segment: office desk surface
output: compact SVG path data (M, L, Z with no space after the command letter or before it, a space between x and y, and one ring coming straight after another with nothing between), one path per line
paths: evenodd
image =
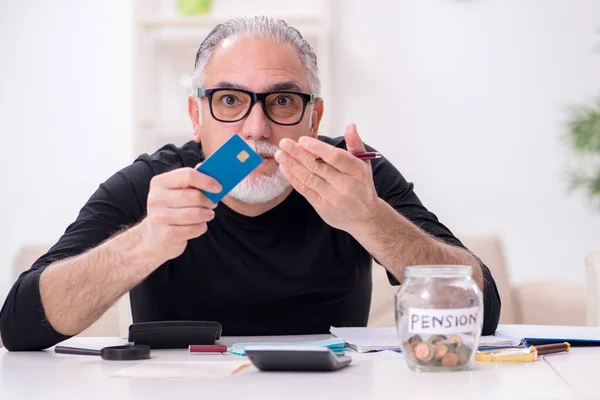
M510 364L490 364L474 363L470 371L446 373L415 373L407 367L402 355L390 352L363 355L358 353L349 367L333 373L318 373L262 372L252 367L222 379L176 379L122 378L108 376L113 372L141 361L114 362L102 360L98 357L55 354L52 349L40 352L9 352L0 348L0 400L25 399L144 399L180 399L187 398L210 399L349 399L447 399L451 398L470 399L567 399L579 396L591 397L593 367L600 359L600 348L574 348L571 353L542 357L537 362ZM152 350L153 360L207 360L238 359L237 356L203 355L191 355L185 350ZM73 338L61 344L80 347L97 348L125 343L121 338ZM310 336L224 338L219 342L228 345L235 342L260 341L292 341L325 339L330 335Z
M600 399L600 381L598 378L598 367L600 364L600 347L593 347L583 348L573 348L567 356L560 354L548 355L544 356L545 360L567 384L572 390L576 398L595 399Z

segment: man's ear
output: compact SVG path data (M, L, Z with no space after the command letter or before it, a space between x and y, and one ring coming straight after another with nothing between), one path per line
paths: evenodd
M201 135L200 135L202 119L202 111L200 108L200 100L195 96L188 96L188 114L192 123L193 129L193 135L194 141L201 143Z
M313 137L317 137L319 131L318 129L323 115L324 109L324 104L323 99L319 97L315 101L309 120L311 136Z

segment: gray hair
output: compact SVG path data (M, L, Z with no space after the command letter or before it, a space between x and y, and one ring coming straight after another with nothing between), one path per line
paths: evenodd
M287 43L293 46L298 52L308 75L310 90L319 97L321 88L316 55L309 44L302 36L299 31L282 20L266 16L255 16L233 19L218 25L209 33L198 49L195 62L195 70L191 82L192 91L202 86L205 70L215 48L224 40L229 38L236 39L255 37L272 39L279 43Z

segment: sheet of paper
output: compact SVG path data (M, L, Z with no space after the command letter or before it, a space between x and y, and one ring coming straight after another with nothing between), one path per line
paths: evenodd
M600 342L600 327L575 326L525 325L519 325L503 324L498 327L496 336L504 336L534 339L549 339L566 340L589 341Z
M512 346L517 346L521 345L522 338L512 337L503 337L491 335L489 336L481 336L480 338L479 347L491 347Z
M360 362L365 361L377 361L382 360L403 358L405 356L402 352L391 350L383 350L375 352L349 353L353 360L353 362L360 361Z
M349 346L359 352L364 352L388 349L395 350L401 349L401 345L398 338L396 328L364 328L360 327L344 328L330 327L330 332L335 336L344 339ZM481 347L517 346L521 344L521 338L511 337L481 336L479 346Z
M228 348L228 352L236 355L245 356L245 348L249 346L267 346L284 347L288 346L297 347L326 347L335 352L344 352L345 344L344 340L337 338L332 338L332 339L298 342L254 342L236 343Z
M382 350L389 349L401 349L401 345L397 335L396 328L372 328L352 327L348 328L330 327L330 333L339 338L344 339L348 346L359 352Z
M229 376L251 365L248 360L232 361L161 361L149 360L138 363L134 366L124 368L110 375L114 377L147 378L200 378L217 379Z

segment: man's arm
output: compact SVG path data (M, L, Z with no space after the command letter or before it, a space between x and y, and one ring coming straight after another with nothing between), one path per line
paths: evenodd
M409 266L429 264L436 265L467 265L472 267L474 280L482 291L484 290L484 282L482 268L478 260L469 253L466 249L448 244L419 228L380 198L368 222L357 226L349 233L400 282L404 281L404 268Z
M370 162L361 161L351 154L375 150L364 146L354 125L350 124L346 129L345 140L346 150L341 140L333 146L313 138L303 137L296 143L284 138L280 143L281 150L274 155L280 166L280 170L298 192L305 196L326 223L349 233L357 240L381 263L388 269L390 281L396 285L402 281L405 267L409 265L440 264L460 264L472 266L474 279L482 290L484 299L484 317L483 334L492 334L496 329L500 313L500 299L493 279L487 267L471 254L449 230L437 220L436 216L425 208L415 194L413 188L387 160L381 159ZM315 162L315 157L319 157L326 162Z
M349 231L377 261L387 269L390 282L396 285L404 281L404 267L414 265L468 265L472 267L473 277L483 294L484 319L482 330L483 335L490 335L495 332L500 318L501 302L495 282L488 268L475 256L429 211L420 202L409 183L394 169L393 179L398 181L397 185L390 187L395 196L388 197L390 193L381 193L394 207L382 199L378 201L379 205L374 208L373 217L363 224Z
M207 222L214 217L214 205L199 189L211 190L210 185L214 185L213 190L219 192L221 188L213 179L190 168L183 168L156 176L151 180L148 198L148 216L139 224L86 253L51 266L42 273L39 284L42 303L48 320L57 332L66 335L76 335L93 323L124 294L139 283L163 263L180 255L185 249L188 240L199 236L207 231Z
M151 169L147 164L138 162L115 174L100 186L81 209L76 220L68 226L65 232L51 249L34 262L31 268L20 275L7 296L0 314L0 332L6 348L10 350L34 350L46 348L66 339L74 333L71 326L65 327L60 312L68 310L71 321L75 321L77 317L74 313L81 313L85 307L98 302L98 297L87 288L87 297L77 303L69 304L73 294L67 294L69 290L88 285L80 274L72 271L74 267L79 267L88 274L94 265L86 261L92 261L96 254L119 247L116 235L113 242L111 237L140 221L145 213L145 209L137 194L144 198L148 196L149 182L153 174ZM107 288L104 284L106 277L102 276L97 288ZM44 301L50 304L43 304L40 284L43 280ZM62 285L68 285L72 288L64 291ZM87 308L88 314L97 314L92 310ZM49 321L47 314L51 316Z
M160 262L149 250L144 248L143 235L138 225L117 235L98 246L80 255L55 263L44 270L39 279L39 290L42 304L49 324L59 333L65 336L77 335L93 323L124 294L134 287L159 266Z
M98 318L121 296L169 259L175 258L183 252L189 239L202 235L207 229L206 222L214 217L214 206L198 188L219 192L221 187L213 179L190 168L182 168L152 177L148 190L141 189L147 196L147 216L138 224L121 233L123 225L130 225L137 222L136 215L143 215L143 209L135 210L136 192L141 190L120 172L102 185L83 208L79 216L55 246L18 279L11 290L0 314L0 330L4 344L10 350L31 350L49 347L86 328ZM144 173L139 165L129 175L138 176Z

